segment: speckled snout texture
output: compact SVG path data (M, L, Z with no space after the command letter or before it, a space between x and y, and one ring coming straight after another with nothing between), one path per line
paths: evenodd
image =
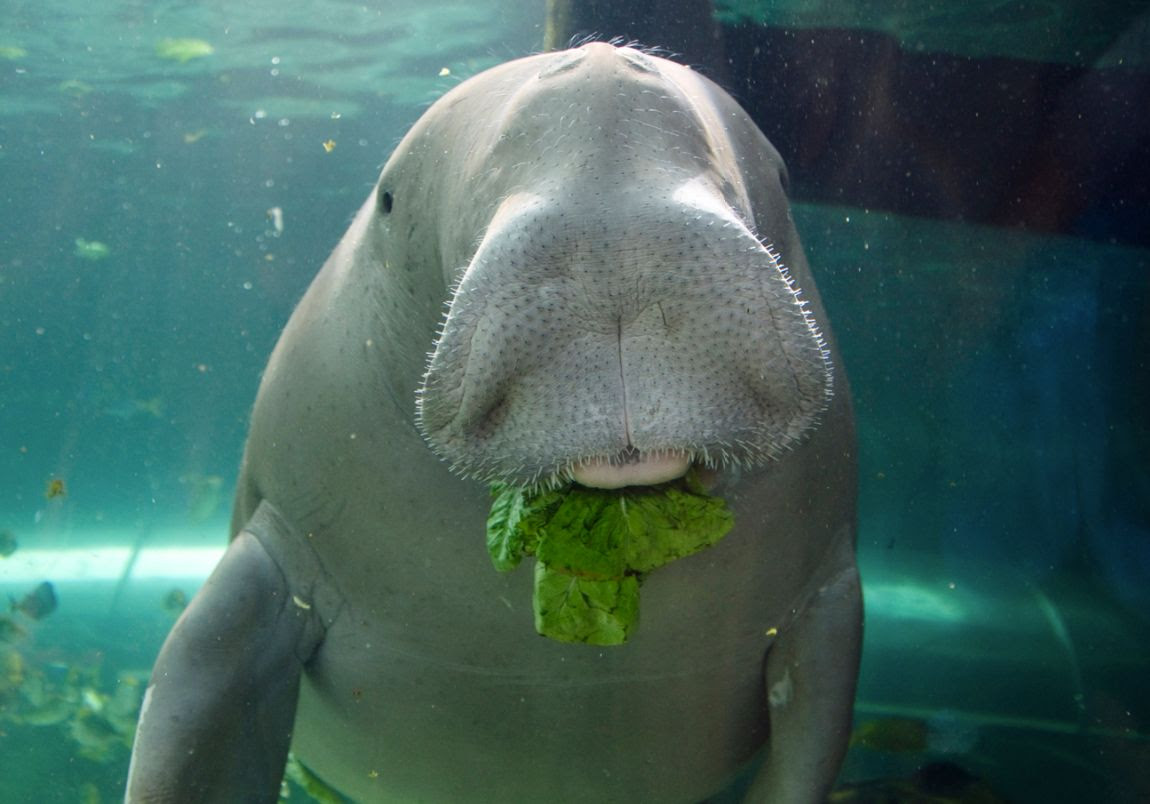
M756 464L780 453L812 426L830 394L831 370L819 332L779 259L709 183L696 177L656 192L637 185L582 198L553 185L540 194L521 192L509 196L500 206L457 287L427 372L421 397L420 424L431 446L459 472L483 479L525 483L561 479L578 463L594 459L624 462L638 455L681 450L703 464Z

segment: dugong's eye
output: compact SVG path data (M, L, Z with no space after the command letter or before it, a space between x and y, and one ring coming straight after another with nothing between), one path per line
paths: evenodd
M393 203L393 198L391 193L383 190L378 196L377 207L381 214L387 214L392 211Z

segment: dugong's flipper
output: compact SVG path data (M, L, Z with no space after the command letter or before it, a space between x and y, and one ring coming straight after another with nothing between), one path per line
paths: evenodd
M276 802L294 721L301 670L323 636L318 617L306 602L291 592L283 570L266 551L267 537L284 539L285 524L265 502L231 544L224 557L173 628L158 657L144 701L129 770L127 802Z
M765 672L770 713L769 752L746 797L747 804L772 803L825 802L847 749L861 648L863 610L859 574L853 560L853 541L844 534L828 561L830 572L823 574L790 624L779 629L778 639L768 653Z

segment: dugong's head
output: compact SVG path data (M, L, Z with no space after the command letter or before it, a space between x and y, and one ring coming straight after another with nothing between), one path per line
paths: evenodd
M528 484L568 479L605 487L665 481L685 472L690 463L748 466L763 463L792 447L815 423L832 390L828 349L798 284L810 282L783 191L783 166L776 152L726 93L688 69L628 48L594 45L513 63L519 71L494 82L483 120L450 120L459 107L433 108L440 129L453 124L470 130L443 168L457 172L449 186L463 232L452 232L449 214L439 228L450 240L471 239L462 264L444 266L453 292L418 398L418 424L431 447L458 472L482 479ZM485 91L482 76L469 82L475 92Z

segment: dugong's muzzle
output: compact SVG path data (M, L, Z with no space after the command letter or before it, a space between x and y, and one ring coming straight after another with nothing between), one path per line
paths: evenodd
M534 483L614 465L686 466L686 462L756 464L780 453L813 425L831 392L831 367L819 331L778 257L718 195L692 180L664 197L632 195L587 210L563 199L527 194L512 195L500 207L457 286L421 390L418 422L431 447L459 472L485 480Z

